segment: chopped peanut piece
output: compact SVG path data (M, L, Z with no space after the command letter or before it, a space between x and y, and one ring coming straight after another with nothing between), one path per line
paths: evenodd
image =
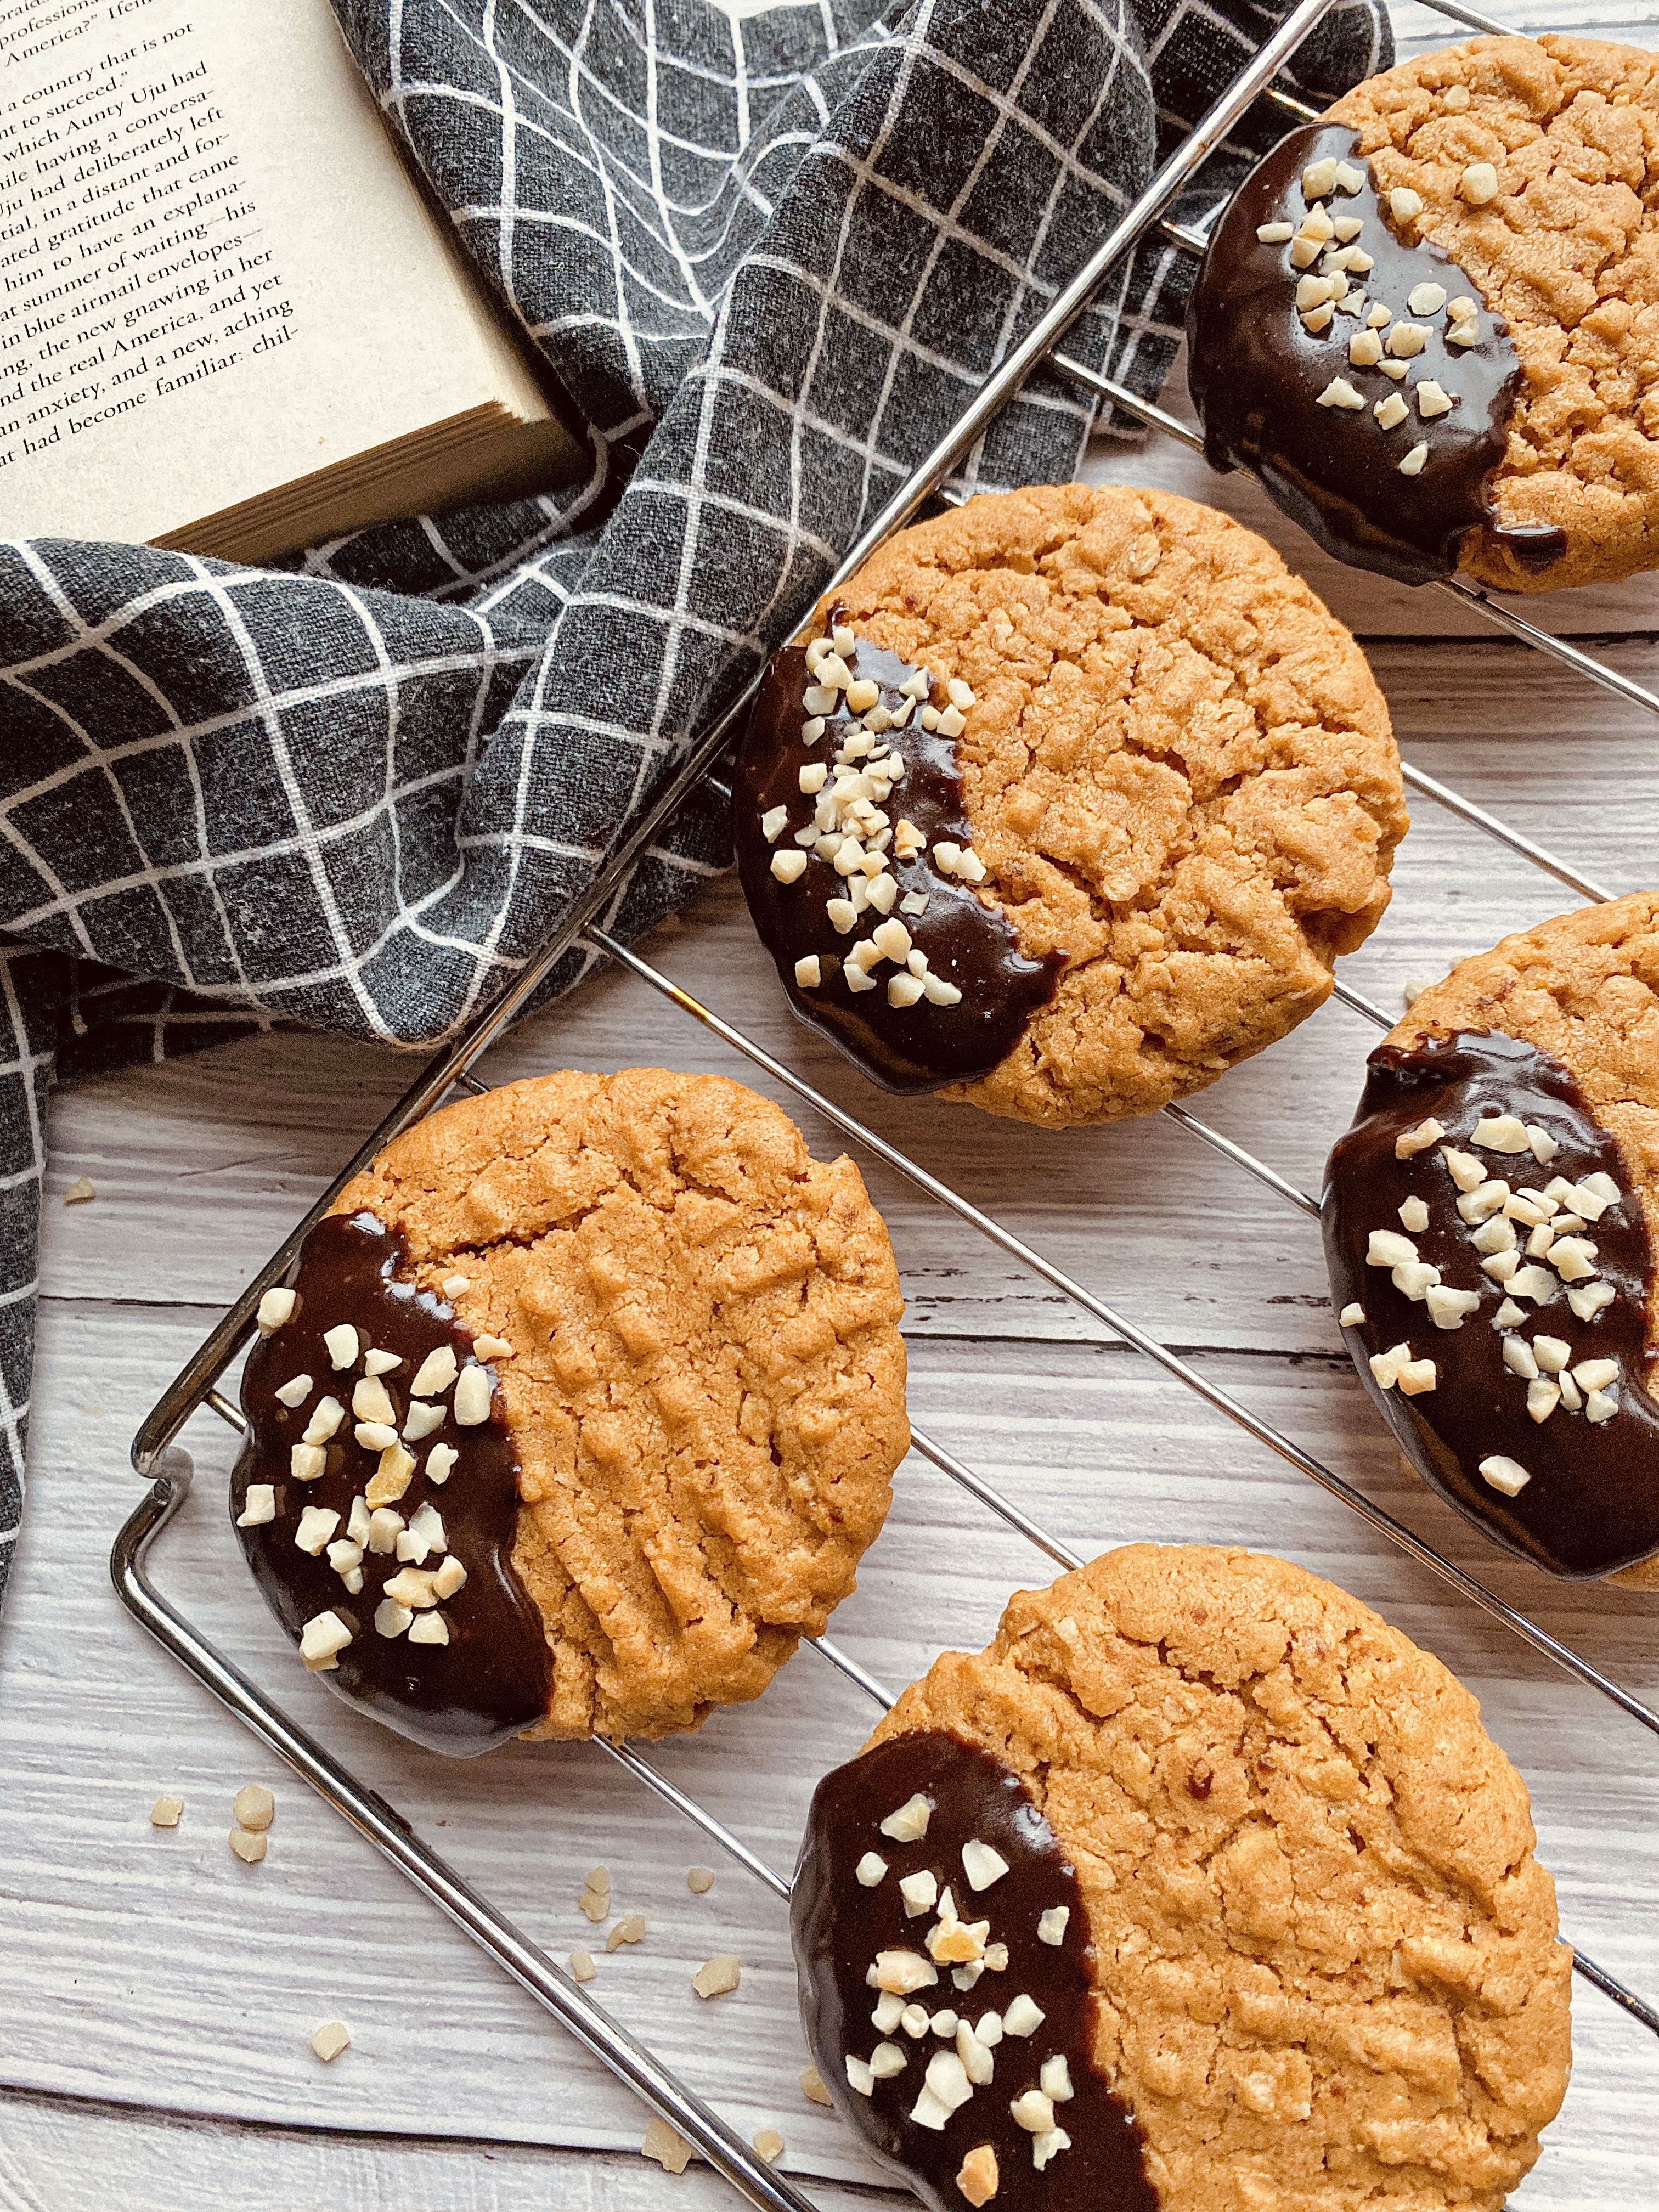
M325 2063L331 2063L349 2047L351 2040L349 2031L343 2023L337 2020L320 2024L313 2032L310 2039L311 2047L318 2057Z
M832 2100L815 2066L810 2064L802 2070L799 2078L801 2090L809 2101L824 2106L832 2106Z
M994 2149L990 2144L982 2144L969 2153L964 2159L956 2178L957 2186L969 2203L977 2208L984 2205L996 2195L1000 2182L999 2166Z
M931 1802L919 1792L879 1823L881 1833L894 1840L902 1842L916 1841L925 1836L933 1808Z
M719 1954L707 1961L692 1978L692 1985L701 1998L707 1999L734 1990L740 1985L740 1963L733 1955Z
M981 1959L985 1956L984 1923L966 1923L959 1921L942 1923L927 1938L929 1955L938 1962L960 1966Z
M258 1832L269 1829L274 1818L275 1799L270 1790L260 1784L249 1784L238 1790L233 1800L233 1814L239 1825L244 1829Z
M659 2118L653 2118L648 2126L641 2148L641 2155L656 2161L667 2172L677 2174L683 2172L692 2157L691 2148L669 2124Z
M623 1943L635 1943L642 1940L647 1931L646 1918L641 1913L633 1912L623 1916L612 1926L606 1938L605 1948L607 1953L613 1952Z
M253 1864L262 1862L266 1856L267 1838L263 1832L252 1831L238 1826L229 1832L228 1839L229 1846L234 1854L245 1863Z
M151 1826L159 1828L174 1828L178 1826L185 1803L182 1796L168 1793L158 1797L150 1809L149 1819Z

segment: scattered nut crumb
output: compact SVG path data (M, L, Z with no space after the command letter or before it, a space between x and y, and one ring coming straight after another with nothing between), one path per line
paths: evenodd
M715 1878L714 1870L705 1866L696 1865L689 1869L686 1878L688 1888L695 1894L704 1894L712 1888Z
M158 1797L150 1809L149 1818L150 1826L160 1828L173 1828L178 1826L185 1805L183 1796L168 1793Z
M608 1917L610 1911L611 1878L607 1869L600 1864L589 1870L579 1901L580 1908L589 1921L596 1923Z
M590 1953L584 1949L577 1949L569 1955L569 1967L573 1977L578 1983L586 1983L595 1978L598 1972L596 1964Z
M259 1832L269 1829L274 1818L275 1802L273 1794L262 1784L248 1784L239 1790L233 1800L233 1813L237 1822L243 1830Z
M801 2069L801 2093L809 2104L829 2104L834 2106L832 2096L823 2083L823 2075L815 2066L804 2066Z
M808 2100L823 2106L832 2106L832 2100L815 2065L809 2065L801 2071L799 2078L800 2088Z
M635 1943L642 1940L647 1931L647 1922L644 1915L637 1911L623 1915L610 1929L605 1942L606 1953L614 1952L622 1943Z
M64 1206L73 1206L87 1202L96 1198L96 1189L92 1182L85 1176L78 1176L68 1186L64 1195Z
M316 2028L310 2039L311 2047L319 2058L326 2063L331 2062L349 2046L351 2039L349 2031L343 2023L337 2020L323 2023Z
M668 2124L659 2118L653 2118L648 2126L641 2148L641 2155L655 2160L667 2172L676 2174L684 2172L692 2156L691 2148Z
M707 1999L737 1990L740 1981L740 1962L731 1954L718 1954L707 1961L692 1978L692 1985L701 1998Z
M783 2152L785 2146L781 2134L775 2128L765 2127L757 2131L752 2139L752 2145L757 2154L769 2164L775 2163Z
M264 1860L267 1850L267 1837L262 1831L252 1831L237 1826L229 1832L228 1841L231 1850L240 1859L250 1865Z

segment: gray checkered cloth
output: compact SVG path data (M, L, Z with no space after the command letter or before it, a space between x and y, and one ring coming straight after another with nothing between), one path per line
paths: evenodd
M584 481L553 496L375 528L258 570L149 549L42 539L0 549L0 1588L20 1521L47 1087L52 1079L300 1022L388 1046L425 1046L453 1031L531 951L698 726L754 671L882 503L1280 17L1249 0L921 0L878 14L876 0L803 0L738 22L699 0L334 0L349 46L487 282L534 344L586 439ZM1193 264L1152 240L1073 333L1072 350L1150 396L1172 361ZM959 472L963 490L1068 478L1095 424L1092 402L1047 374L1008 408ZM690 806L603 917L624 939L659 921L727 858L716 808ZM1389 34L1370 0L1340 0L1288 81L1317 100L1388 63ZM1182 208L1195 218L1284 125L1260 106ZM585 960L573 955L552 988L579 981Z

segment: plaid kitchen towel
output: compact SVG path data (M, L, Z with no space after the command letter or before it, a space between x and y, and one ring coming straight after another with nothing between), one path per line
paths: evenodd
M1269 31L1279 9L1234 0L813 0L733 20L705 0L334 0L343 31L370 83L488 283L532 342L586 433L586 480L556 496L376 528L258 570L142 548L44 540L0 546L0 1584L20 1515L48 1082L293 1021L388 1045L427 1045L453 1029L529 952L698 724L757 666L872 514ZM1172 359L1193 264L1153 240L1077 329L1072 349L1150 395ZM1069 477L1092 427L1089 401L1043 377L1006 411L960 471L963 489ZM625 937L659 920L726 858L716 809L700 805L650 854L605 920ZM1317 100L1389 64L1389 32L1372 0L1338 0L1292 80ZM1182 209L1196 216L1283 127L1259 111Z

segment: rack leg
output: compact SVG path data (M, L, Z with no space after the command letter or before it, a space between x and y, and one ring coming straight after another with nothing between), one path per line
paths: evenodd
M762 2212L818 2212L810 2198L769 2166L726 2123L497 1909L462 1879L377 1792L366 1787L204 1638L158 1592L146 1573L149 1547L183 1507L193 1476L189 1455L175 1448L158 1455L148 1470L152 1486L118 1534L111 1554L111 1575L117 1594L132 1616L247 1729L262 1740L501 1967Z

